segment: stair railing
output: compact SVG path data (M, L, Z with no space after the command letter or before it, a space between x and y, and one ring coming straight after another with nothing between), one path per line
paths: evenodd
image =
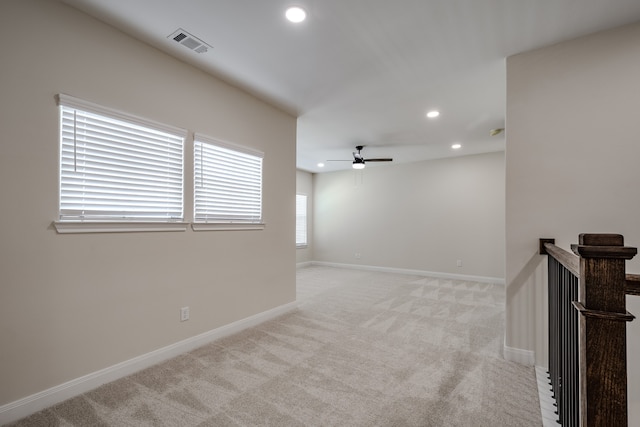
M571 245L572 253L555 246L555 239L540 239L540 253L548 255L549 335L549 373L552 391L557 404L558 422L565 427L624 427L628 425L627 398L626 322L632 321L635 317L626 311L625 295L640 295L640 275L626 275L625 261L634 258L638 248L625 247L623 236L616 234L580 234L578 245Z

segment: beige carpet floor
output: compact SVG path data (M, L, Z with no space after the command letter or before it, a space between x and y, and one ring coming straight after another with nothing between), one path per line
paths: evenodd
M299 308L285 315L99 388L37 413L14 424L18 426L398 426L509 426L542 426L534 369L503 360L501 354L504 326L504 286L492 284L314 266L298 270L298 290Z

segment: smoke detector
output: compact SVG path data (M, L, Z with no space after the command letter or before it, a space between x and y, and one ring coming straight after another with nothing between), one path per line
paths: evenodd
M208 51L208 49L213 49L213 47L205 42L180 28L167 37L197 53L204 53Z

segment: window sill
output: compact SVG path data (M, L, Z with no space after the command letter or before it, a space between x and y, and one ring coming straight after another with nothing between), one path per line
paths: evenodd
M88 221L84 222L76 221L54 221L53 224L56 230L59 234L82 233L106 233L129 232L165 232L186 231L188 223L180 222L94 222Z
M89 233L154 232L185 232L190 223L180 222L108 222L86 221L54 221L53 224L58 234ZM262 230L266 227L264 223L191 223L191 228L195 231L214 231L247 230Z
M191 228L195 231L217 231L240 230L263 230L267 224L261 223L192 223Z
M296 245L296 249L305 249L309 246L307 244L304 244L300 245Z

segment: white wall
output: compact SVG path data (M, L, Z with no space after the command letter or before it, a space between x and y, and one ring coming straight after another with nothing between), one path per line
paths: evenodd
M444 273L497 278L504 278L504 153L495 153L395 165L372 165L361 171L347 171L316 174L314 180L315 207L314 261L428 271ZM463 267L455 266L458 259L462 260Z
M313 261L313 237L314 223L313 208L314 204L313 191L313 180L314 174L301 170L297 170L296 175L296 194L302 194L307 195L307 241L308 245L305 247L296 248L296 262L299 264L307 263Z
M249 95L129 37L57 1L3 0L0 4L0 94L0 196L2 211L0 230L0 406L89 373L295 300L295 118ZM58 110L53 96L60 92L133 114L255 148L264 152L264 215L267 225L265 231L149 233L58 235L51 226L58 209ZM191 307L191 320L179 323L179 307ZM186 211L192 211L190 188L186 186ZM191 170L188 147L186 160L188 177Z
M507 327L506 346L535 351L537 364L546 365L546 325L543 257L537 254L539 237L556 238L556 244L567 249L584 232L624 234L626 245L640 247L640 198L637 191L640 173L640 23L510 57L507 62L506 234ZM640 425L640 364L630 363L629 381L632 425ZM630 361L637 361L639 356L640 321L629 324ZM629 311L640 316L640 297L629 297ZM626 264L629 272L640 272L640 255Z

